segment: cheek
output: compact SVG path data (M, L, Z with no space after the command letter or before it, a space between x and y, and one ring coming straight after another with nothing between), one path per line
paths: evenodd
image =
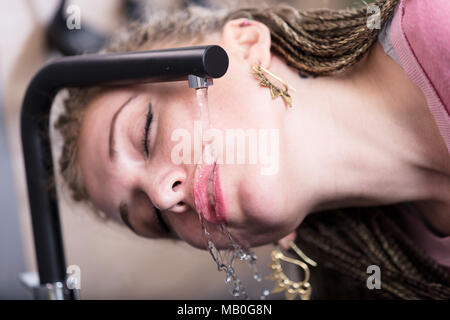
M271 229L283 226L290 221L290 213L286 211L285 198L282 189L283 185L279 180L277 175L271 176L262 176L256 168L251 170L246 170L239 186L238 192L239 202L241 205L243 217L248 225L252 225Z
M274 108L269 90L260 86L258 82L251 72L249 66L231 66L224 77L214 80L214 85L208 89L210 116L213 127L222 128L269 128L276 124L275 119L278 119L277 108Z

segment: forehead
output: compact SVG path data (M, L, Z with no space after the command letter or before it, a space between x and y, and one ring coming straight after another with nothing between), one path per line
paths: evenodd
M115 112L119 109L121 105L133 92L134 88L118 88L113 90L105 90L95 95L88 103L81 122L79 135L77 160L78 160L82 178L89 196L94 205L108 215L118 210L110 195L114 193L119 186L113 165L109 159L109 133L111 121Z

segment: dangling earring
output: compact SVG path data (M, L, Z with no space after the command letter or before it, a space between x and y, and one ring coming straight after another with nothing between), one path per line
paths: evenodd
M272 293L277 293L285 291L285 296L287 300L292 300L299 296L301 300L309 300L312 289L309 282L310 276L310 272L307 263L313 266L317 266L316 262L309 258L296 246L294 242L290 242L289 246L306 262L285 256L281 251L279 247L272 251L271 256L272 262L269 266L273 271L271 275L267 278L270 280L276 281L275 285L271 292ZM284 272L280 260L295 264L304 270L304 277L303 281L295 282L289 279Z
M281 96L286 104L290 107L292 107L292 99L288 91L289 87L282 79L278 77L268 70L263 67L259 64L253 65L254 74L259 81L261 86L268 87L271 93L272 99L274 99ZM267 77L264 72L280 82L284 86L284 90L274 85ZM290 88L295 91L292 87Z

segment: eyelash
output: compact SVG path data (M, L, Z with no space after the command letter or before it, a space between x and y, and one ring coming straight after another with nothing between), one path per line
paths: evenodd
M147 115L146 116L146 120L143 133L142 144L145 155L148 159L149 155L148 140L148 136L153 117L152 110L152 105L153 104L149 103ZM154 208L155 210L159 226L163 229L166 233L171 234L171 231L165 222L162 218L161 213L157 208Z
M148 158L149 156L148 137L153 116L152 111L152 105L153 104L149 103L148 110L145 123L142 141L143 151L146 157Z

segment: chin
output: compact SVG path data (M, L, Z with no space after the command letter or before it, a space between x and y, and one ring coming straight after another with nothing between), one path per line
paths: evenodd
M270 228L272 229L256 230L248 230L240 237L240 233L231 231L232 235L237 238L242 245L248 248L262 246L275 243L290 233L286 228L282 229L276 228L278 229Z
M259 181L252 183L247 183L240 185L242 186L239 191L239 199L242 215L242 224L249 226L255 226L259 229L264 230L273 230L281 227L289 221L290 214L286 211L285 200L283 196L283 192L280 189L280 184L267 182L266 179L260 179L265 181Z
M277 228L277 229L252 225L245 228L241 228L237 229L227 225L227 229L230 233L233 239L244 248L249 248L261 246L272 243L275 243L289 233L284 229ZM219 226L208 224L207 228L211 235L211 239L218 250L230 249L232 245L230 241L220 230ZM186 243L195 248L203 250L207 250L206 240L203 234L197 231L182 235L182 238Z

